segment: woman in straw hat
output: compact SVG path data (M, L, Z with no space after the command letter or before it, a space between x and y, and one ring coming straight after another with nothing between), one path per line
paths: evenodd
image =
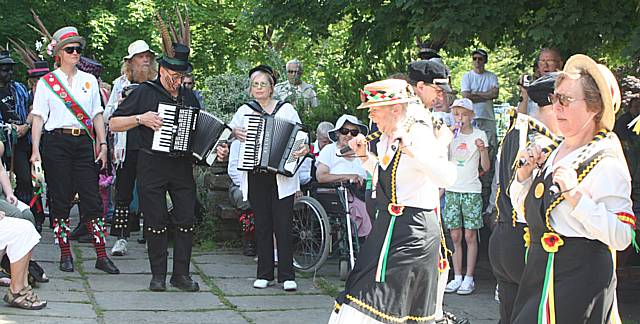
M367 84L361 92L362 104L357 108L369 108L369 116L381 130L366 137L359 135L348 143L360 158L364 168L378 179L374 190L379 208L378 215L372 230L361 250L353 270L348 277L345 290L337 297L335 309L329 323L379 323L432 322L435 316L439 261L440 233L439 221L435 211L439 203L439 188L450 186L455 179L456 167L447 160L446 147L437 143L428 111L420 104L412 104L419 101L406 81L390 79ZM381 139L377 144L377 156L366 152L366 142L377 136Z
M51 201L50 209L54 220L54 232L61 251L60 262L60 271L73 272L74 268L69 242L69 215L72 199L77 191L80 196L80 207L87 219L83 219L90 233L93 233L93 241L97 256L95 267L110 274L116 274L120 272L105 253L106 225L102 215L101 201L98 192L98 168L105 168L107 161L107 147L98 82L93 75L80 71L75 67L86 44L85 39L79 35L75 27L63 27L52 35L47 53L54 57L59 66L56 70L43 76L38 82L33 104L32 150L31 163L41 162L40 140L46 152L42 154Z
M556 82L555 91L550 97L559 127L566 139L547 157L537 145L522 153L526 162L517 172L517 180L511 184L511 198L514 206L524 206L528 228L524 238L527 247L526 261L511 319L511 323L530 323L535 319L540 323L606 323L618 314L614 309L616 279L615 274L615 259L610 250L623 250L632 243L636 220L631 211L630 189L630 177L621 151L620 142L612 131L616 114L620 106L620 92L615 78L609 69L580 54L570 57Z

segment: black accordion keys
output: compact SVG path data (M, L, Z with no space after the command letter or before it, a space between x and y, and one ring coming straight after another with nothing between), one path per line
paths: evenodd
M160 103L158 107L158 115L162 118L163 124L160 129L154 132L152 146L152 150L178 156L190 152L193 135L196 125L199 108L164 103Z
M227 125L209 113L202 111L198 108L164 103L160 103L158 107L158 114L162 118L163 124L160 129L154 132L152 144L152 150L154 151L167 153L174 156L184 156L190 153L195 157L198 162L205 162L210 165L213 163L214 158L209 157L217 144L219 139L226 130L228 138L230 131Z
M303 129L302 125L270 116L271 115L257 115L247 114L244 119L244 127L247 131L247 137L245 142L241 142L239 153L239 159L238 170L245 171L253 171L275 173L284 175L289 177L293 176L302 162L303 157L298 158L294 157L292 153L299 150L300 146L308 141L308 135Z

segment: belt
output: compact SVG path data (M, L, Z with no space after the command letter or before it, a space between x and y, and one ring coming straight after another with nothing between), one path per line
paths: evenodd
M88 132L84 129L76 128L57 128L50 131L50 133L61 134L76 136L80 136L88 134L86 133Z

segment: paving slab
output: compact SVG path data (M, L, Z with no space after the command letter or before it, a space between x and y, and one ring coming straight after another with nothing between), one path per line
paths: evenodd
M327 315L333 305L333 300L331 297L324 295L293 295L283 296L279 295L277 296L271 296L267 297L263 296L253 296L231 297L226 297L230 302L238 307L238 309L245 311L272 310L293 310L298 309L302 313L307 309L319 308L327 310Z
M92 291L97 292L124 291L132 292L137 291L153 293L148 290L151 274L119 274L114 280L105 280L105 275L98 275L90 274L87 275L88 283ZM210 288L204 282L201 277L197 275L193 275L192 278L199 284L201 291L208 291ZM178 289L171 286L169 282L170 274L167 277L167 287L168 291L179 291Z
M36 293L41 299L45 300L49 303L54 302L63 302L84 303L88 304L91 303L89 296L86 292L62 291L54 291L50 290L48 291L36 291Z
M175 292L153 292L148 291L144 292L95 292L94 295L96 302L102 310L146 310L169 311L202 310L209 310L224 309L229 308L220 301L218 297L209 292L197 292L193 293L173 291Z
M254 257L248 257L243 255L227 254L207 254L205 255L199 255L192 258L195 263L200 264L234 264L251 265L255 266L257 261L254 261Z
M47 307L38 311L26 310L7 306L3 302L0 306L0 316L5 315L20 315L31 316L36 315L44 317L59 317L58 321L59 323L64 322L68 318L89 319L93 319L97 318L96 314L91 304L79 303L53 302L48 302Z
M35 248L32 255L32 259L40 263L41 261L55 262L59 261L60 257L60 251L58 246L53 244L43 244L43 238L40 242Z
M320 288L315 287L311 279L307 279L299 278L295 280L298 285L298 291L294 292L286 292L282 289L282 285L277 283L273 287L269 287L265 289L257 289L253 287L254 278L217 278L213 279L216 286L221 289L226 296L239 296L262 295L280 295L303 294L325 294Z
M128 259L124 260L112 259L113 263L119 268L121 274L151 274L150 265L148 259ZM92 274L99 274L108 275L102 271L95 268L95 259L93 260L88 260L83 262L84 272ZM169 258L168 263L167 271L171 272L173 265L173 260Z
M244 312L243 314L251 319L256 323L265 324L291 324L295 323L316 324L326 324L330 316L333 306L324 308L299 310L277 311Z
M81 279L81 274L77 270L73 272L64 272L59 270L59 261L52 262L48 262L42 261L37 263L44 269L47 276L51 280L58 280L62 278L68 278Z
M85 292L84 281L82 278L78 277L79 278L56 278L50 279L49 283L39 283L35 290L36 293L53 291L54 292L62 291L79 292Z
M43 317L39 315L39 311L33 311L32 313L33 315L26 316L20 315L0 315L0 324L30 323L31 324L51 324L55 323L76 324L93 324L98 323L97 319L77 319L71 318L49 317Z
M256 274L257 265L251 266L232 264L217 263L215 264L199 264L198 266L202 271L206 275L211 277L226 278L255 278Z
M138 324L143 323L200 323L241 324L248 323L238 312L227 310L220 310L216 311L204 311L188 312L166 311L156 311L152 312L146 311L104 311L104 319L105 323L134 323Z

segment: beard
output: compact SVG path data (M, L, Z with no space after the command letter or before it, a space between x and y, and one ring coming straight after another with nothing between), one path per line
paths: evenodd
M133 66L132 69L132 81L134 81L138 83L141 83L145 81L153 80L156 76L156 72L152 70L152 66L150 65L143 65L139 66Z

